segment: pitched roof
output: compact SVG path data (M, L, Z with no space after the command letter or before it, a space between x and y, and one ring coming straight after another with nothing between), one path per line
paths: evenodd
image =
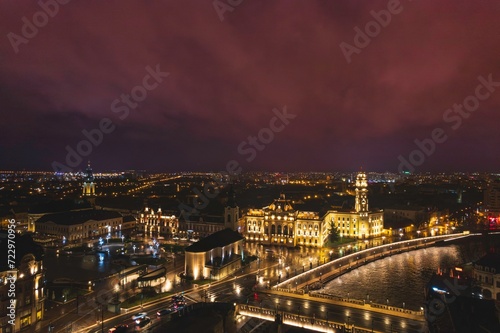
M222 247L236 242L245 239L239 233L229 228L226 228L210 235L193 244L185 249L186 252L205 252L210 250L214 248Z
M131 215L128 215L123 217L123 221L124 223L127 222L135 222L136 220L136 218L135 217Z
M91 210L87 210L71 211L44 215L35 222L36 224L50 222L61 225L71 225L80 224L92 220L98 221L122 217L121 213L114 211L89 209Z
M477 265L483 266L484 267L495 268L496 272L500 274L500 254L496 253L489 253L482 257L474 263Z

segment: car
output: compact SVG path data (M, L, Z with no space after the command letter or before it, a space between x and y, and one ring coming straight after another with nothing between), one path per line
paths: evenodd
M158 317L162 317L167 315L173 312L171 311L173 310L167 309L164 309L157 311L157 315Z
M146 328L147 327L151 325L151 319L148 317L146 317L144 318L138 322L135 328L136 331L139 331Z
M121 324L123 325L118 325L110 329L109 329L108 333L122 333L127 332L128 326L129 325Z
M147 313L145 312L140 312L138 313L137 313L132 316L132 320L136 320L145 318L147 315Z

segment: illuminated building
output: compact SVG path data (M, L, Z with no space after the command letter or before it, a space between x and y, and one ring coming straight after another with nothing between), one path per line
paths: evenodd
M485 191L484 200L486 208L488 211L496 213L500 213L500 180L495 180L490 183Z
M158 292L166 291L162 288L167 280L166 276L167 274L167 269L164 267L160 267L160 268L150 272L148 272L140 276L137 280L137 286L140 288L148 288L153 289Z
M366 173L362 172L359 172L356 178L355 203L354 211L347 212L331 211L326 214L325 219L328 223L332 222L339 231L341 237L349 237L362 239L381 236L383 231L383 211L373 212L369 210L368 199L368 188Z
M249 209L242 219L243 232L247 240L259 242L263 244L280 245L291 247L298 245L317 247L322 247L328 238L329 230L331 224L338 229L341 237L349 237L361 239L380 236L383 231L383 211L371 212L368 206L368 194L366 174L360 171L357 176L356 182L355 203L355 211L335 211L331 210L322 216L317 212L302 211L294 209L290 200L286 199L284 194L270 205L261 209Z
M274 200L272 204L261 209L251 209L244 215L243 220L244 225L243 232L247 240L252 241L256 241L265 244L283 245L293 247L299 244L311 246L323 246L327 236L325 222L319 218L318 213L312 212L299 211L294 209L291 202L282 194L279 199Z
M14 269L9 269L6 255L0 266L0 306L0 333L21 332L34 332L36 327L43 319L45 310L44 307L43 264L42 260L43 256L43 249L33 241L29 235L20 235L16 234L15 241L16 258ZM3 253L7 254L8 248L8 233L5 231L0 231L0 247ZM11 299L15 299L15 318L13 321L14 325L8 322L12 319L7 316L10 312L8 307L11 303ZM9 282L11 275L17 278L15 282L14 298L8 296L12 290Z
M124 225L124 218L119 212L107 210L98 210L90 209L88 210L70 211L51 214L47 214L43 216L35 222L35 231L41 234L53 236L61 240L74 241L80 241L84 239L99 236L111 236L123 230L125 226L131 226L135 224L135 218L127 217Z
M241 267L243 256L243 237L236 231L229 228L214 233L193 244L185 249L185 277L196 280L209 278L219 280L233 273Z
M87 199L94 207L95 204L95 180L93 174L92 169L90 165L90 161L89 160L85 174L83 185L83 197Z
M493 299L500 303L500 255L495 253L489 253L478 260L474 263L473 268L473 274L474 278L479 284L481 288L482 293L482 297L486 299Z
M175 215L171 214L164 214L160 207L156 212L152 209L146 207L140 215L138 230L143 233L147 237L155 237L162 236L167 238L171 238L177 235L179 228L179 220Z
M491 230L500 228L500 180L497 179L489 184L484 194L484 200L487 216L487 228Z

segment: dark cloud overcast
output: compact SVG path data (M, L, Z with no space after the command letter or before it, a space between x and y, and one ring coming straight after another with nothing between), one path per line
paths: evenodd
M244 170L355 170L362 166L367 170L397 171L399 154L407 158L416 147L414 140L428 138L435 127L445 128L448 137L422 165L418 171L483 170L498 171L500 86L455 132L443 119L444 111L473 93L479 82L477 77L492 74L494 81L500 81L500 3L492 1L401 1L402 11L358 54L353 54L349 65L339 46L342 41L354 45L355 26L362 28L373 19L369 11L386 9L388 1L244 1L220 21L211 1L73 1L59 7L59 12L15 53L7 34L21 34L23 16L30 20L40 8L36 1L3 1L0 17L0 107L0 169L20 168L50 170L53 161L65 163L66 145L74 147L84 138L81 131L96 128L103 117L111 118L116 127L88 157L98 170L134 168L163 171L192 170L222 170L230 159L239 160ZM236 149L240 143L269 125L273 108L283 109L284 105L296 118L249 163ZM111 109L111 102L142 82L148 66L157 66L171 74L122 120Z

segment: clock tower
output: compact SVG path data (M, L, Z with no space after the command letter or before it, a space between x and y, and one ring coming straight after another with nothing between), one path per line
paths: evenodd
M356 196L355 201L355 211L358 213L369 213L368 205L368 201L367 178L365 173L361 171L357 174L356 181L356 187L355 192Z
M89 160L85 173L83 185L83 197L88 200L91 204L93 207L95 204L95 185L94 178L91 166L90 167L90 162Z

